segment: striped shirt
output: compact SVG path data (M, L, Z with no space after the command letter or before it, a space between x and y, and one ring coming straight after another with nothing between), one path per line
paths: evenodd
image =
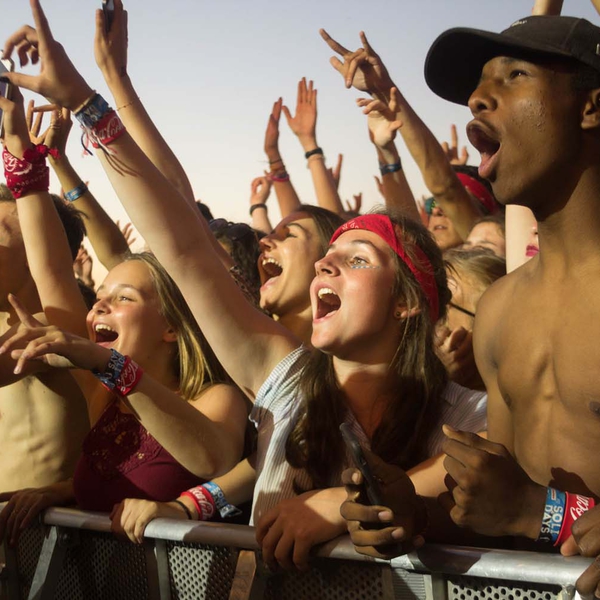
M251 524L257 523L264 514L282 500L295 496L294 481L303 489L310 489L310 478L304 470L291 467L286 461L285 452L286 441L294 427L302 404L298 395L299 380L310 353L304 346L292 352L275 367L258 392L250 418L258 429L257 478L254 493ZM445 423L460 430L478 432L486 430L486 393L470 390L450 382L444 392L439 422L428 442L429 457L440 453L444 435L440 426ZM349 410L347 420L363 447L369 449L369 440L352 414ZM332 478L332 486L341 485L341 472ZM353 463L349 459L346 466Z

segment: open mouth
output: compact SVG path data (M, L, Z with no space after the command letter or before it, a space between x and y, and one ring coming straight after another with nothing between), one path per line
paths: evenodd
M94 327L95 338L95 342L100 345L113 343L117 339L119 335L117 332L107 325L103 324L96 324Z
M262 259L260 265L262 269L261 275L261 279L263 284L269 280L273 278L277 277L282 274L283 268L282 266L276 259L269 257Z
M471 122L467 127L467 136L471 144L480 152L481 158L481 163L478 170L479 174L483 178L488 178L492 171L493 165L493 160L501 146L500 142L493 137L483 129L479 124Z
M339 297L331 288L324 287L319 289L317 293L318 300L314 320L317 320L331 315L339 309L341 305L341 300Z

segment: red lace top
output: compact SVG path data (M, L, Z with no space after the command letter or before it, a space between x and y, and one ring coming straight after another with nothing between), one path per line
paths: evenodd
M75 496L80 509L110 512L113 506L127 498L135 498L162 501L170 501L178 497L181 492L205 482L179 464L148 432L132 414L121 412L114 401L104 412L84 440L81 455L76 467L73 480Z

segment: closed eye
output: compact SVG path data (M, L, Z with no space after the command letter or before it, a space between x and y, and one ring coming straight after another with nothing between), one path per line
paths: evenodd
M523 70L519 69L515 69L510 72L509 78L511 79L515 79L519 77L529 75Z

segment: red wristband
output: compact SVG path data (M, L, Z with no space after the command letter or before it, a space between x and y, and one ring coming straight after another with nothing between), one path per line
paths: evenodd
M40 144L40 145L26 149L22 159L15 157L4 147L2 155L6 183L15 198L19 198L28 192L37 191L44 192L49 190L49 169L46 164L45 158L49 153L53 156L58 159L60 155L56 149L50 150L47 146Z
M132 392L139 382L143 374L143 369L128 356L125 356L125 361L115 384L114 391L121 396L125 396Z
M214 499L208 490L207 490L201 485L190 489L182 493L181 496L189 497L193 502L198 513L199 519L203 521L210 520L213 518L216 512L216 507Z
M595 503L594 499L576 494L565 493L566 497L564 516L560 532L557 540L554 546L558 547L568 539L571 535L571 529L574 522L590 509L594 507Z
M105 147L123 135L126 131L126 129L117 113L113 110L105 115L99 122L94 125L91 136L93 148Z

